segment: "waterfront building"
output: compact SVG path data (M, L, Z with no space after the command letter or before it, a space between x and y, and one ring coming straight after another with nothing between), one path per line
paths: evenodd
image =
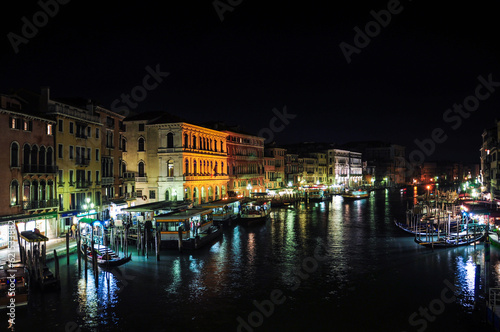
M266 187L265 182L264 149L264 138L233 130L222 130L226 135L227 147L228 169L229 178L228 189L232 195L239 196L239 195L250 196L250 192L265 192ZM274 161L275 173L276 171L276 161Z
M194 205L201 204L226 197L229 178L227 172L228 161L226 141L227 133L188 123L184 120L164 112L145 112L124 119L123 137L126 141L126 149L123 153L123 159L128 178L132 173L135 178L136 204L141 204L159 201L173 201L192 200Z
M350 182L350 151L346 150L338 149L327 149L328 161L328 176L327 181L329 185L344 187L348 187Z
M58 234L57 213L58 206L57 202L56 173L54 150L54 131L56 122L40 113L37 108L33 108L24 100L14 95L0 95L0 121L3 125L3 135L0 135L0 144L7 149L0 157L0 165L2 176L0 180L0 247L6 247L9 234L9 228L8 223L14 221L17 225L20 231L38 229L44 236L53 237Z
M484 191L490 193L492 200L500 198L500 172L498 172L498 139L499 125L500 121L497 121L494 127L484 130L482 134L482 144L480 150L480 154L481 180L484 187Z
M268 189L274 189L278 188L278 185L276 179L277 178L275 170L275 158L272 156L264 156L264 174L265 188Z
M371 165L375 166L376 175L375 176L376 180L375 184L389 187L405 185L407 183L406 174L405 147L400 145L377 141L366 141L364 142L352 142L343 145L343 149L354 151L361 152L364 160L368 161Z
M294 153L286 153L285 158L285 174L287 186L294 186L294 187L298 185L300 181L299 178L300 177L299 170L299 155Z
M286 178L285 177L285 159L286 149L277 146L275 142L273 142L265 147L264 151L264 155L269 158L274 158L274 179L276 187L274 188L283 188L287 185L285 182Z
M91 108L87 108L84 101L80 98L51 98L49 88L45 87L41 89L39 103L41 111L52 118L56 123L55 135L56 163L58 167L57 184L59 211L60 233L64 233L79 218L86 216L99 218L102 211L101 178L101 143L103 126L100 120L100 116ZM87 206L86 198L89 198L94 207Z

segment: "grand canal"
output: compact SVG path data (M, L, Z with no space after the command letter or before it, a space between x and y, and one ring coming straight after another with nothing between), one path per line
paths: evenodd
M18 308L16 312L16 331L286 331L485 331L484 315L475 303L484 301L484 245L435 250L419 247L411 238L393 225L393 218L403 219L409 198L403 191L374 191L369 199L347 202L336 196L329 202L305 204L292 208L278 208L273 210L271 219L264 224L248 227L237 225L226 227L222 238L211 246L195 252L162 251L160 261L133 253L132 262L107 273L100 273L97 289L90 271L86 280L79 272L74 254L67 269L65 259L61 259L61 273L62 289L60 293L34 297L28 308ZM497 285L500 255L496 248L491 248L492 285ZM480 278L476 277L476 264L480 264Z

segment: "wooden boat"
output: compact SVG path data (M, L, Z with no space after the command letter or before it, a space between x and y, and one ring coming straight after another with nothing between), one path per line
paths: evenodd
M420 238L415 237L415 242L426 247L439 248L446 248L459 246L470 245L476 242L479 242L483 240L485 236L484 232L476 233L453 235L445 236L437 238L432 236L430 242L429 239L424 240ZM435 239L435 241L431 240Z
M120 266L130 261L131 261L131 254L121 257L108 247L103 245L97 244L94 243L94 251L97 256L96 262L98 266L103 267L113 267ZM80 249L85 258L91 263L95 262L94 261L92 251L90 246L83 245Z
M240 221L245 224L249 225L258 222L265 221L269 217L271 210L271 201L268 199L257 199L247 198L242 201L241 208Z
M343 200L354 200L367 198L371 195L370 194L368 191L360 190L355 190L353 191L347 192L343 194L342 193L342 197L345 199Z
M213 208L192 208L184 211L180 211L157 216L155 218L157 230L160 232L161 246L169 249L178 248L179 250L186 249L197 249L203 247L222 235L222 226L213 224Z
M500 248L500 238L498 232L494 231L490 231L488 235L489 240L492 245Z
M29 300L29 273L25 265L19 262L5 264L0 271L0 309L6 309L14 305L16 308L22 306L27 305ZM10 284L15 281L15 285L13 288ZM13 298L15 302L11 302Z
M437 236L437 232L435 228L430 226L429 224L421 224L413 226L412 226L398 222L397 219L394 219L394 222L397 227L407 233L414 235L418 235L425 236L429 234L436 234Z
M330 199L331 197L326 193L324 189L320 188L311 188L306 190L308 195L309 201L316 202L326 201Z
M212 208L213 212L213 225L224 224L230 224L232 220L237 219L240 212L240 206L242 198L229 198L215 201L208 203L201 204L198 208Z
M103 244L105 237L104 227L102 222L98 220L87 219L80 219L80 232L82 239L80 246L80 250L87 261L94 263L92 248L93 246L96 257L96 262L99 267L114 267L119 266L131 261L131 254L121 257L109 247ZM96 232L94 232L94 227L97 226Z

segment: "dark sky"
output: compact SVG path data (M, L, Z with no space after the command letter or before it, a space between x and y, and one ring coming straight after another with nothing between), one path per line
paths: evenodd
M43 86L50 86L52 97L82 97L96 100L111 109L124 105L120 100L122 94L147 92L131 111L166 111L194 121L220 120L239 125L254 133L269 133L274 128L273 136L278 143L291 143L301 141L326 141L340 144L355 140L380 140L406 145L408 153L420 148L413 141L431 139L434 128L441 128L447 140L436 144L435 152L424 155L426 160L449 159L460 161L478 161L482 130L493 125L500 106L500 86L495 93L480 87L481 100L477 106L473 104L480 76L500 83L499 23L494 1L456 2L438 4L434 1L375 1L313 2L220 0L221 6L233 4L220 18L212 1L134 1L128 2L72 0L58 8L56 13L45 22L39 3L24 1L16 5L5 3L3 9L0 85L1 92L22 87L37 91ZM367 23L375 20L372 11L379 13L389 7L393 12L387 25L371 32L369 44L360 45L348 64L340 46L342 42L355 46L355 26L364 31ZM23 16L32 24L34 16L40 20L38 32L18 43L16 53L9 38L23 37ZM170 73L150 91L143 90L143 81L148 72L147 67ZM446 112L456 104L462 104L466 98L476 110L459 114ZM287 125L271 120L285 108L289 116Z

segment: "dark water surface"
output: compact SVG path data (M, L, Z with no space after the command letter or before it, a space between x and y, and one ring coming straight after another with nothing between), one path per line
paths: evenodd
M394 226L393 218L403 218L408 200L400 191L375 191L369 199L344 203L341 197L334 197L331 202L304 204L295 208L274 208L271 219L264 224L248 227L237 225L226 227L223 238L209 247L193 252L162 251L160 261L133 253L131 262L108 273L100 272L98 289L90 272L87 280L78 271L75 254L68 269L64 257L61 261L62 292L33 297L28 308L16 308L16 331L456 331L489 331L482 322L486 316L473 304L484 301L484 245L435 250L420 247L407 235ZM491 248L491 284L496 286L500 268L498 249ZM480 264L480 279L476 278L476 264Z

